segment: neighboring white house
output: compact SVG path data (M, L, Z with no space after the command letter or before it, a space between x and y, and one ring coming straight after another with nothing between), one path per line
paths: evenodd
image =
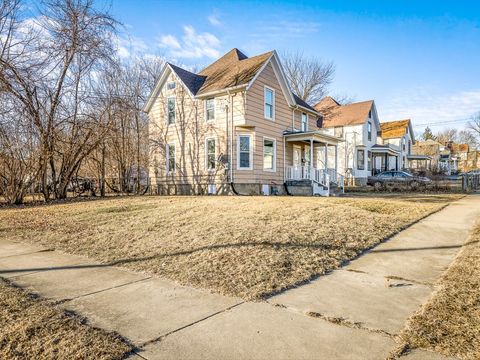
M347 179L354 179L356 185L366 185L367 177L372 174L374 151L383 151L383 148L378 149L378 137L380 133L380 125L374 101L372 100L342 105L330 97L326 97L319 102L314 107L322 116L320 120L322 130L327 134L342 138L344 141L338 145L338 169L339 173L344 174ZM329 159L334 155L329 153ZM322 155L316 158L323 159Z

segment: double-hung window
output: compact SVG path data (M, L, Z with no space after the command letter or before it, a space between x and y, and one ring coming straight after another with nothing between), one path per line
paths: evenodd
M305 132L308 131L308 115L306 113L302 113L301 116L301 131Z
M216 142L214 138L208 138L205 143L206 149L205 148L206 156L206 169L209 170L214 170L216 167Z
M360 170L364 170L365 168L365 150L362 149L358 149L357 152L357 169Z
M368 171L372 171L372 152L370 151L368 151L367 156L367 169Z
M264 138L263 143L263 166L264 170L271 171L275 171L276 165L276 150L275 148L276 142L274 139Z
M175 171L175 162L176 154L175 144L167 144L166 149L166 159L167 173L171 173Z
M238 168L241 169L248 169L248 170L252 169L252 150L251 135L238 135Z
M170 90L174 90L176 86L176 84L173 80L172 82L167 83L167 89Z
M206 121L211 121L215 120L215 100L214 98L210 98L205 100L205 115Z
M368 122L367 125L368 141L371 141L372 139L372 126L371 122Z
M176 119L176 106L175 97L170 97L168 98L167 99L167 125L174 124Z
M264 91L264 116L266 119L273 120L274 118L274 110L275 112L274 105L274 91L271 89L265 86Z

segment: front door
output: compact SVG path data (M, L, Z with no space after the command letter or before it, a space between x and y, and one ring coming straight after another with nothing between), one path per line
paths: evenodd
M310 147L309 145L305 145L304 149L304 153L305 165L308 169L311 165L311 158Z
M294 146L293 149L293 166L292 175L294 179L302 179L301 157L301 148L298 146Z
M293 165L294 167L301 166L301 148L296 146L294 146L293 149Z

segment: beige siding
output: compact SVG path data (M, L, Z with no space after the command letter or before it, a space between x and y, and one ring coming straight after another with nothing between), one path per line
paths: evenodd
M259 75L251 87L247 92L246 121L246 125L252 128L252 132L254 132L255 142L253 160L254 168L250 171L242 171L236 172L236 178L245 181L269 184L273 182L279 184L283 184L283 175L284 171L283 164L283 131L292 131L292 110L288 104L280 86L279 82L275 75L272 65L269 63ZM263 170L263 139L266 137L276 140L276 172ZM274 90L274 96L275 100L274 109L274 120L269 120L264 117L264 92L265 86Z
M234 94L215 97L215 120L205 122L205 100L192 99L174 76L170 75L166 83L176 80L176 90L167 90L165 85L149 113L149 130L152 147L151 154L150 175L156 183L191 184L222 182L226 181L225 171L222 166L217 166L217 171L206 171L206 162L205 139L210 138L216 138L216 156L227 153L227 116L231 119L233 103L233 115L235 122L241 124L244 120L244 95L240 92ZM171 174L167 173L166 156L166 146L173 143L176 147L176 171ZM166 103L169 96L176 96L176 124L167 125L166 118Z

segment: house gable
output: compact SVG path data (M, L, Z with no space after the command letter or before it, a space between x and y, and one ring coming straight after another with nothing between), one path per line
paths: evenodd
M154 104L170 76L174 76L176 80L185 90L189 96L193 99L194 97L194 93L192 93L192 87L194 87L194 80L183 82L188 78L186 73L188 73L195 76L195 74L189 72L176 66L169 63L166 63L156 84L154 89L148 99L143 109L147 113L149 113Z
M283 69L279 61L276 51L273 51L270 57L263 65L257 73L251 80L247 86L246 90L248 91L251 88L267 67L270 64L282 91L283 96L289 105L293 107L296 104L294 96L290 89Z

